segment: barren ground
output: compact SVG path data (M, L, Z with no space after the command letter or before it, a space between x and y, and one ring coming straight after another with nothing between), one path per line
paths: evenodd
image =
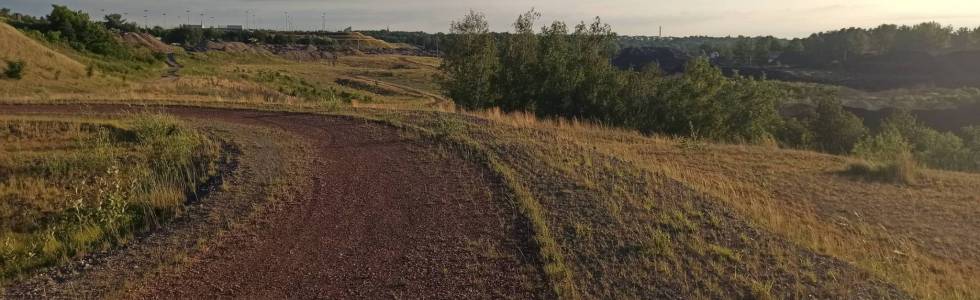
M218 134L241 146L240 168L231 175L231 188L217 192L169 228L144 237L125 249L100 254L7 286L6 296L115 296L178 298L243 297L258 298L433 298L524 298L544 296L540 272L527 247L528 233L506 201L498 201L500 183L480 168L446 151L384 126L353 119L306 114L172 107L164 109L169 113L200 122ZM57 114L86 112L105 114L134 109L120 106L4 106L3 112ZM270 204L263 199L280 195L287 200ZM283 147L289 141L303 146Z

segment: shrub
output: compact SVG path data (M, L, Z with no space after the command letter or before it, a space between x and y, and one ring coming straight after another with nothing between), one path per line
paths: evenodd
M17 61L7 61L7 67L4 72L5 77L12 79L16 79L17 80L22 79L23 74L26 64L24 61L19 60Z
M853 152L855 156L864 159L864 162L852 164L849 168L848 173L872 179L908 184L915 184L918 171L918 166L913 157L910 146L901 133L895 130L886 130L880 134L866 138L855 145Z
M975 170L976 166L971 158L971 151L960 137L952 133L942 133L919 122L910 113L903 111L898 111L887 118L882 125L882 131L895 131L908 141L912 153L917 160L930 167L949 170Z
M783 121L776 131L776 138L778 141L780 146L801 149L808 149L812 147L813 143L813 133L808 126L808 124L796 118L788 118Z
M868 131L864 126L862 120L853 114L844 110L839 99L833 98L822 98L816 102L816 119L811 121L811 128L813 135L814 146L819 150L834 154L845 154L850 152L859 141L867 135Z
M969 154L968 160L970 161L971 165L974 170L980 170L980 126L973 126L969 127L966 127L961 130L965 146L967 147Z
M113 33L108 30L103 24L91 21L89 15L81 11L73 11L65 6L53 5L53 9L46 19L47 23L43 30L50 33L46 36L53 42L64 42L74 49L117 58L127 59L132 57L130 50L117 40Z

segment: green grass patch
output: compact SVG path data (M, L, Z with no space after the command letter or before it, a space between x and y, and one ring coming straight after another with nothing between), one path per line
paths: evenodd
M69 121L45 119L4 119L0 120L0 175L0 265L0 281L10 279L35 269L60 263L68 259L124 243L136 234L157 226L160 222L180 213L188 197L194 197L198 187L217 174L221 153L219 145L171 116L156 114L137 114L120 121L106 122Z

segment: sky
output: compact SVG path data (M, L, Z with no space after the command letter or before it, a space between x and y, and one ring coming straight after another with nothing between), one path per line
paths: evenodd
M288 18L291 29L319 30L323 27L324 13L328 30L337 30L352 26L355 30L380 29L437 32L446 32L451 21L461 17L471 10L485 13L494 31L509 31L516 16L532 8L542 13L541 25L557 20L575 23L599 16L621 35L657 35L661 26L664 36L706 35L710 36L767 35L789 38L806 36L811 33L848 27L872 27L882 23L909 24L933 21L958 27L980 27L980 0L745 0L694 0L676 1L654 0L540 0L532 1L498 0L215 0L207 1L167 0L0 0L0 6L34 15L47 15L51 4L59 4L86 11L96 18L109 13L126 13L127 19L143 24L171 26L187 22L189 14L192 25L204 22L206 26L241 25L283 30Z

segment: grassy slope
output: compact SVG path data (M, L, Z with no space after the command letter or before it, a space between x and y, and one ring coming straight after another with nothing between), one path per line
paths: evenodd
M6 61L20 60L25 62L27 66L22 80L15 81L9 80L0 80L0 94L7 97L19 94L39 92L45 84L55 82L64 82L60 86L67 90L79 91L76 89L71 89L70 86L86 80L86 66L58 51L52 50L43 44L23 35L20 31L0 21L0 38L3 42L0 48L0 67L6 68Z
M4 41L0 46L0 60L22 60L26 63L24 79L18 80L0 80L0 96L6 99L26 100L49 99L75 99L99 96L110 98L118 98L138 83L159 77L165 67L163 63L149 64L125 60L112 59L78 52L63 45L53 45L32 38L5 23L0 22L0 40ZM136 51L148 51L143 48Z
M592 136L582 140L594 140L604 152L627 158L646 169L667 173L688 185L711 195L745 215L753 222L810 249L848 261L921 297L950 299L979 297L980 283L975 280L980 274L976 268L980 262L980 233L976 217L980 212L980 174L928 171L918 185L908 186L866 181L840 174L849 164L849 159L807 152L790 151L753 147L712 145L700 150L685 150L675 142L658 142L640 138L617 141Z
M59 52L52 50L38 42L25 36L8 24L0 22L0 40L4 40L4 47L0 47L0 60L24 60L31 68L24 74L24 80L53 80L60 70L60 79L79 79L85 77L85 66L71 58Z
M738 210L716 196L676 178L670 173L646 168L641 164L607 152L598 146L605 142L579 136L584 133L595 133L613 140L624 138L643 139L634 135L585 127L548 125L529 118L516 118L522 126L513 126L513 119L497 122L484 119L434 113L394 113L378 111L370 113L377 119L420 128L435 138L455 145L494 169L514 187L514 202L523 209L534 229L547 272L557 293L569 297L597 298L706 297L712 298L753 297L801 298L812 295L818 298L904 298L904 294L872 274L841 260L807 248L772 232L770 228L757 225Z

